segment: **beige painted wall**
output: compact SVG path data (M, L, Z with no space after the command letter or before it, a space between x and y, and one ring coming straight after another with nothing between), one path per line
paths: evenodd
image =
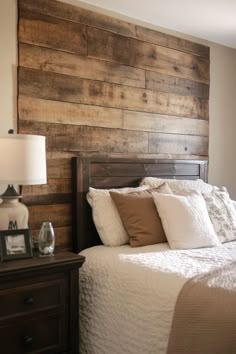
M16 103L17 101L17 9L16 0L0 0L0 50L1 54L0 65L0 134L7 134L8 130L12 128L16 129L17 115ZM5 190L5 186L0 186L0 195Z
M75 4L101 12L102 11L115 17L123 19L165 32L208 45L211 47L211 78L210 101L210 147L209 182L218 185L225 185L228 189L232 198L236 199L236 159L235 155L236 147L236 140L234 136L236 128L236 50L232 49L189 36L181 34L132 19L127 18L127 17L92 7L76 0L65 0L64 2ZM16 74L17 54L17 38L16 34L17 26L17 19L16 0L10 0L6 1L0 0L0 47L2 56L0 63L0 134L7 132L9 128L16 127L16 90L17 78Z
M232 198L236 199L236 120L236 50L212 44L211 47L211 64L210 103L210 142L209 153L210 157L209 170L209 182L213 184L226 186Z

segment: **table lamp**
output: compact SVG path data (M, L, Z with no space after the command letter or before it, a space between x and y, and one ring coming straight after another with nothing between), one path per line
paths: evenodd
M8 186L5 192L0 197L3 201L0 205L0 230L23 229L28 228L28 210L26 206L18 200L22 197L15 189L13 185L28 185L47 184L46 159L45 137L43 136L18 134L13 134L13 131L9 131L9 135L0 136L0 184L7 184Z

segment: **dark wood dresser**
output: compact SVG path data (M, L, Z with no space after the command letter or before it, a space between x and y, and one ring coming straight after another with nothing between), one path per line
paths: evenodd
M78 274L80 268L84 261L84 257L75 254L70 252L63 252L47 258L34 257L30 259L0 263L0 353L5 354L38 353L74 353L78 354L79 350L78 328L79 312L78 302L79 296L78 284L79 280Z

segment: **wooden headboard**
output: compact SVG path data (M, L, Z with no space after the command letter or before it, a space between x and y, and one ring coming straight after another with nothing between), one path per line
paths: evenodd
M138 186L142 178L149 176L165 178L188 179L195 179L200 178L207 182L207 161L193 160L168 160L146 159L138 158L132 159L110 158L86 158L72 157L72 191L73 195L72 206L72 219L73 251L77 253L84 249L101 243L92 220L92 216L91 209L86 199L86 195L90 186L96 188L117 188L131 186Z

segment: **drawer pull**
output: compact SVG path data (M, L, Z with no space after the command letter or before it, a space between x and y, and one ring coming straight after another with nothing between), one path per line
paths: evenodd
M33 343L33 338L30 336L24 336L23 341L24 339L24 344L27 346L31 346Z
M32 305L33 303L34 302L32 297L29 297L24 299L24 304L27 305Z

